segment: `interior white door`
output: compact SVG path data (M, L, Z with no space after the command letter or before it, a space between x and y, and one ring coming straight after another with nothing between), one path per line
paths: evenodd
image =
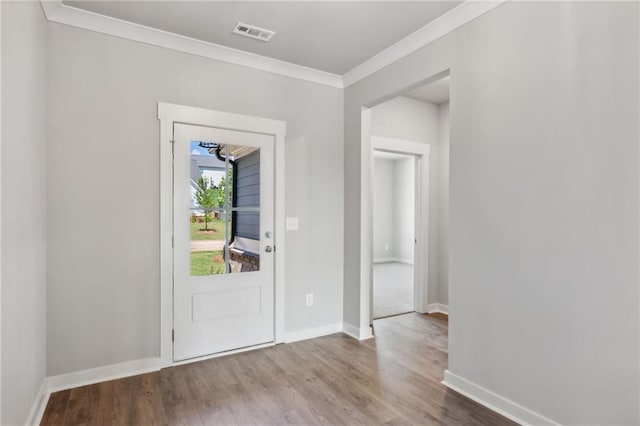
M274 206L274 136L200 126L174 123L174 337L173 354L174 362L266 343L274 342L274 251L273 242Z

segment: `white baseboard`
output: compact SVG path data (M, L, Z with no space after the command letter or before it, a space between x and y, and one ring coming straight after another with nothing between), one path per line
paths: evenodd
M448 305L437 303L431 303L433 304L428 304L426 308L426 313L440 313L448 315Z
M50 394L48 383L48 378L45 377L37 394L27 419L25 425L29 426L33 426L40 425L44 412L48 403L49 398Z
M522 425L559 425L559 424L512 401L485 388L446 370L444 374L444 379L442 383L449 388L510 419Z
M55 376L49 377L49 391L54 392L116 379L160 370L164 366L160 357L156 358L149 358L137 360L116 364Z
M35 425L39 424L46 408L51 393L59 391L131 376L157 371L166 366L160 357L142 359L90 369L45 378L28 418L27 425ZM374 337L370 326L361 330L349 324L338 323L285 334L285 343L289 343L336 333L343 332L359 340L363 340Z
M347 335L355 339L359 339L359 328L351 324L345 322L344 324L343 322L343 328L342 332Z
M343 323L337 323L335 324L327 325L293 332L287 333L286 332L284 342L289 343L323 336L341 332L343 331Z
M382 263L388 263L395 262L409 264L413 265L413 263L414 263L412 259L405 259L393 257L388 257L390 258L380 258L374 259L373 263L375 264Z
M343 325L342 332L353 338L357 340L364 340L369 339L374 337L371 326L360 328L353 325L345 322Z
M276 345L274 342L268 342L268 343L251 346L233 350L226 351L198 357L177 361L165 361L162 367L163 368L194 363L216 358L219 358L241 353L246 352L272 347Z

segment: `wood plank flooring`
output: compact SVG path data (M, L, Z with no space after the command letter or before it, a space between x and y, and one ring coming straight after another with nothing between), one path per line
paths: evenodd
M169 368L156 372L63 391L52 394L42 421L42 425L271 425L282 424L305 425L410 425L514 425L511 421L444 387L440 382L447 365L447 316L407 314L376 320L374 324L376 338L360 342L342 334L338 334Z

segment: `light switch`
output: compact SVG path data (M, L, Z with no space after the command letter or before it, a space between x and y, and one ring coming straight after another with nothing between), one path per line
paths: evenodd
M286 220L286 229L292 231L296 231L299 229L298 218L296 217L287 217Z

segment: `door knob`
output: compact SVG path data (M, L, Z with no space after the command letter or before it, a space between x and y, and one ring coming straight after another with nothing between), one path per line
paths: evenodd
M271 253L273 250L272 246L266 246L265 250L267 253Z

